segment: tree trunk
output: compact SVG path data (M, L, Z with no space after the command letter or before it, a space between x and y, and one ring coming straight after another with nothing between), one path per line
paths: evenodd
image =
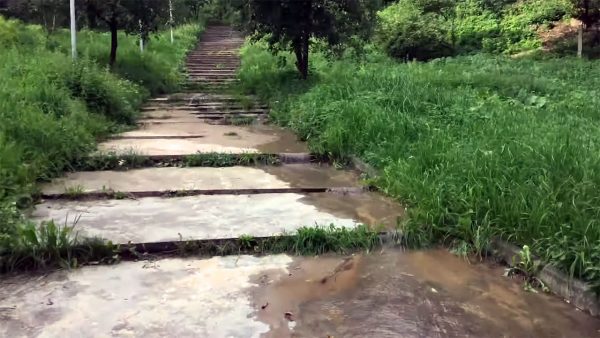
M309 57L309 33L306 31L302 40L302 55L300 67L300 72L303 79L307 79L308 75Z
M110 67L113 68L116 61L118 44L118 26L116 20L112 19L110 26L111 38L111 46L109 62Z
M294 40L292 44L293 44L294 53L296 57L296 67L300 74L303 79L307 79L308 75L308 56L309 52L308 39L308 34L304 33L303 32L302 36Z
M304 12L306 15L304 19L304 26L300 35L293 42L293 47L296 58L296 66L303 80L304 79L308 79L309 52L310 32L311 32L312 24L310 14L312 7L311 0L304 2Z

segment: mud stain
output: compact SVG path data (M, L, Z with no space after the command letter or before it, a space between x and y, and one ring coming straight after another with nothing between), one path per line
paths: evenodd
M405 213L405 208L396 202L379 194L370 192L365 192L358 194L342 194L335 193L306 195L301 202L317 207L318 210L329 213L338 217L351 218L370 226L376 230L389 230L397 228Z
M258 145L257 148L260 152L269 153L304 153L309 151L306 144L299 141L293 132L271 125L256 124L245 127L252 132L259 134L272 135L275 139L274 141Z
M281 270L277 271L266 271L252 278L252 282L258 285L249 292L256 311L256 317L261 321L269 325L270 331L260 336L278 338L295 336L292 333L298 319L302 317L300 306L305 303L341 294L356 287L358 281L361 256L350 256L343 258L332 256L310 258L297 258L290 266L287 274L282 274Z
M519 281L502 277L503 268L486 263L470 264L444 250L406 252L394 250L346 259L328 257L296 260L289 269L291 276L280 276L274 271L255 278L258 286L251 290L257 317L272 329L263 337L600 337L600 320L590 317L551 295L528 293L523 290ZM283 316L287 312L292 313L294 321L290 322ZM337 270L337 278L328 278L322 283L323 277L330 276Z
M323 164L285 164L278 166L262 166L260 169L270 174L274 175L281 180L286 182L292 187L355 187L359 186L359 176L358 172L349 170L338 170L329 165Z

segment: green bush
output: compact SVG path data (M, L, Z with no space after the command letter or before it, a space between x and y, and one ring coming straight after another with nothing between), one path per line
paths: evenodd
M529 245L536 253L573 275L600 283L600 170L600 134L596 127L600 119L600 66L598 62L569 59L529 60L479 55L421 63L398 64L391 61L361 64L348 60L329 62L319 57L313 57L314 78L307 84L288 75L294 68L277 69L274 57L258 46L247 46L243 53L241 76L243 88L271 101L273 118L296 131L301 138L307 140L313 152L340 157L358 155L381 170L382 176L374 183L384 192L409 205L409 219L404 228L407 241L415 245L445 240L449 244L463 242L477 248L484 248L491 236L500 236L515 243Z
M151 37L146 43L145 53L140 53L139 46L139 39L135 36L128 35L122 32L119 33L119 43L117 59L113 72L130 81L139 85L151 95L155 95L174 91L178 89L182 81L181 72L183 65L185 53L198 39L198 24L187 24L179 27L174 33L174 44L171 44L169 32L162 32ZM106 32L98 32L87 30L78 31L78 53L105 67L109 60L110 34ZM68 31L62 30L53 34L48 42L50 48L66 53L70 51L70 40Z
M482 51L501 53L514 53L541 47L541 41L538 36L538 29L570 16L574 12L571 0L541 0L511 1L493 4L485 0L462 0L454 1L438 0L434 1L412 0L403 0L390 5L378 13L379 21L377 32L377 42L391 57L427 60L444 56Z
M391 5L378 13L380 22L380 26L377 31L377 39L389 55L398 58L424 60L452 55L453 51L452 47L447 39L447 24L441 16L434 13L425 13L414 1L401 1Z
M47 260L41 256L42 263L31 259L39 252L26 246L35 238L25 241L23 234L32 234L31 225L23 220L19 209L31 206L32 200L31 195L36 191L36 182L49 179L58 175L95 149L97 140L105 137L110 133L134 122L139 107L149 92L177 89L180 77L178 70L186 50L192 47L198 31L198 26L188 25L176 30L177 43L173 46L158 42L148 48L148 52L141 57L138 50L124 48L118 53L122 60L116 74L99 64L100 45L106 34L90 32L81 33L89 40L82 39L82 45L98 46L97 54L82 51L80 59L73 63L69 51L65 31L49 37L37 26L25 25L17 21L0 18L0 124L0 271L21 263L35 266L42 265L56 257L58 250L62 256L64 246L72 242L61 241L59 249ZM119 77L137 63L139 67L128 73L132 80ZM17 250L24 260L15 261L9 256ZM53 232L43 232L36 233L43 238L48 237ZM65 231L60 230L61 237L66 235ZM103 50L108 53L108 43ZM40 244L42 249L51 248ZM126 36L125 41L134 39Z
M573 13L573 3L569 0L529 0L527 1L519 2L512 6L507 8L500 21L500 36L497 40L494 50L505 51L510 53L525 50L537 48L541 46L541 42L536 31L541 27L563 19Z

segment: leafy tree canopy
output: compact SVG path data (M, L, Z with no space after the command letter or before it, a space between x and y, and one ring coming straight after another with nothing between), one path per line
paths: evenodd
M275 51L290 48L296 56L296 66L302 77L307 79L308 73L308 63L310 42L311 38L321 39L331 46L338 45L346 38L359 32L365 20L365 4L370 1L350 0L245 0L240 3L245 27L251 33L255 39L266 37L271 48Z

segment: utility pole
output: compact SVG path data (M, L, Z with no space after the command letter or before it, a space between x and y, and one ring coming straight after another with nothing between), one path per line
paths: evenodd
M73 60L77 59L77 50L76 33L77 35L76 26L76 19L75 4L75 0L70 0L70 20L71 40L72 58Z
M169 19L170 25L170 33L171 43L174 43L174 38L173 27L174 23L173 16L173 9L172 0L169 0L169 9L170 21Z

